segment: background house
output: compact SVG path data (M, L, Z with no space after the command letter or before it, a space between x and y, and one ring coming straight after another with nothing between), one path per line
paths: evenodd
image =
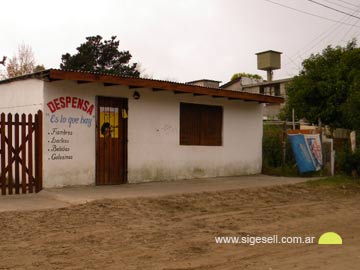
M250 78L240 78L229 82L220 87L223 89L230 89L234 91L243 91L245 92L261 94L273 96L280 97L284 98L284 103L279 104L267 103L264 104L264 109L263 116L264 120L278 119L278 115L281 109L286 103L286 87L289 82L291 82L292 78L288 78L279 80L261 82L257 83L252 83L246 84L240 83L245 80Z
M278 119L278 115L281 109L286 103L286 87L289 82L291 82L292 78L287 78L279 80L273 80L273 70L280 69L281 67L281 57L280 59L281 52L271 50L267 51L256 53L258 62L258 69L267 71L267 81L252 79L253 78L241 77L230 81L221 86L219 88L235 91L240 91L273 96L280 97L284 98L285 102L280 104L268 103L264 103L264 111L263 116L264 120Z

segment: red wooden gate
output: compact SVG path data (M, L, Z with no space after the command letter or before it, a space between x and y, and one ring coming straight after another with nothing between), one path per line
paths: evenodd
M22 114L20 119L19 114L11 115L2 113L0 117L0 181L1 195L27 193L39 192L42 188L42 112L39 110L35 116Z

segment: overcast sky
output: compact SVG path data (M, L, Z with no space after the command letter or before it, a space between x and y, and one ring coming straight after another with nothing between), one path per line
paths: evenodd
M58 68L61 60L61 55L67 52L75 53L78 46L85 41L85 37L99 34L108 40L114 34L120 39L120 50L129 50L133 56L132 60L141 64L147 74L156 79L176 80L182 82L204 78L219 80L224 82L228 81L233 73L240 72L257 73L266 78L266 72L257 70L255 53L269 49L283 52L282 57L282 69L274 72L274 79L286 78L298 74L302 60L311 54L318 52L328 45L343 45L352 38L360 36L360 19L360 0L316 0L318 2L351 14L355 17L331 10L307 0L275 0L271 1L326 18L319 18L280 6L265 0L95 0L72 0L52 1L34 0L30 1L6 0L1 2L0 29L0 59L4 55L11 57L16 51L19 44L24 43L30 45L33 49L37 63L42 64L47 68Z

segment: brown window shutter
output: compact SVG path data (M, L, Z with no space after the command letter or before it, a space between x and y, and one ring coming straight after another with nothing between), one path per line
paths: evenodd
M220 106L215 106L195 104L184 103L180 103L180 145L197 145L220 146L222 145L222 138L223 108Z
M223 111L222 107L218 106L209 106L203 105L201 111L201 138L200 145L218 146L222 146L222 127Z
M199 145L200 143L200 111L197 106L198 105L185 103L180 103L180 145Z

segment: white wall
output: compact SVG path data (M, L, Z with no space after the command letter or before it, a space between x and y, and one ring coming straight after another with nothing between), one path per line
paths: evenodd
M242 77L241 80L241 84L243 85L247 85L259 83L263 82L263 79L258 79L246 77Z
M54 105L54 99L62 97L73 97L82 98L95 107L95 96L90 92L88 92L85 85L78 86L76 82L64 81L59 82L45 83L44 92L44 134L43 138L44 160L43 164L44 170L44 179L43 183L44 187L48 187L74 185L85 185L94 184L95 180L95 118L96 110L90 115L82 110L70 107L66 108L62 108L52 113L48 105L51 100ZM88 123L82 123L81 119L87 119ZM71 122L78 119L76 124Z
M44 82L40 80L34 79L27 79L29 80L16 81L4 84L0 84L0 113L23 113L27 114L31 113L35 113L43 107L43 92Z
M224 99L216 99L209 97L196 97L186 94L173 95L173 93L159 92L155 94L148 90L142 90L140 100L129 99L129 180L133 182L156 180L176 179L233 175L252 174L261 172L262 106L256 103L247 103L239 101L228 101ZM185 102L220 105L224 106L223 135L223 146L187 146L179 145L179 102Z
M242 91L242 84L241 80L238 81L232 84L225 88L223 88L227 90L238 91Z
M69 151L60 153L70 156L74 159L62 160L55 160L51 158L53 154L51 142L53 135L44 133L44 183L46 187L55 186L89 184L95 184L95 112L90 116L79 109L67 108L51 113L45 104L54 98L62 96L76 96L87 100L95 105L95 96L99 95L129 98L128 127L128 179L130 183L148 181L181 179L190 178L250 174L261 172L262 110L262 105L254 102L231 101L202 96L194 97L189 94L182 94L176 95L171 92L164 91L154 92L148 89L134 89L142 94L139 100L133 100L132 95L133 91L124 86L115 86L105 87L100 84L79 84L67 81L57 81L50 83L45 83L44 101L44 132L53 128L72 132L72 135L57 136L70 140L67 144ZM223 133L223 146L179 146L179 106L180 102L187 102L220 105L224 107ZM69 128L68 123L49 123L52 115L65 118L74 117L84 117L93 119L91 126L76 123Z

